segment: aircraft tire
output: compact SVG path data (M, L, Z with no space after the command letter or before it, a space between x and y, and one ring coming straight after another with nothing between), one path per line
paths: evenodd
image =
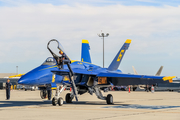
M107 105L108 104L113 104L113 96L110 94L108 94L106 98Z
M52 100L52 105L55 106L56 106L57 102L57 98L56 100L55 96Z
M47 93L46 90L41 90L40 93L41 98L44 99L47 97Z
M40 94L41 99L44 99L43 92L41 89Z
M63 105L63 98L62 97L58 98L58 101L57 101L60 107L61 106Z
M72 99L74 98L71 98L71 94L69 93L67 93L66 96L66 103L72 103Z
M133 87L133 91L135 91L137 88L138 87Z

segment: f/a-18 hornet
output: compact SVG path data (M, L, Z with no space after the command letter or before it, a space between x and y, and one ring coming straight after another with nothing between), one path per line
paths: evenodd
M52 75L52 81L49 85L51 88L56 90L56 93L52 100L52 104L54 105L59 104L60 106L63 105L63 100L61 96L60 98L60 94L65 90L63 89L67 87L68 86L72 88L72 92L66 94L66 103L71 103L74 97L75 97L76 101L78 101L78 95L81 95L87 92L91 95L95 93L97 97L98 98L102 100L106 100L107 104L113 104L113 96L110 94L106 95L108 96L103 96L102 91L102 90L107 92L109 87L113 85L117 86L126 85L153 85L159 83L167 83L172 82L172 78L176 77L175 76L169 77L171 76L164 77L166 76L156 76L140 75L128 74L122 73L122 71L118 69L119 66L126 51L129 47L131 40L127 39L115 57L111 63L108 68L103 68L97 65L88 62L78 61L71 60L67 54L65 52L61 44L57 40L53 39L48 42L47 47L50 52L52 55L55 61L55 65L53 67L57 69L50 70L53 74ZM63 59L52 51L49 46L52 42L56 42L57 44L57 49L62 52L65 57L65 59ZM26 73L19 81L19 83L25 84L26 83L32 83L33 79L28 79L29 73L26 77ZM52 68L52 67L47 67L40 70L41 71Z

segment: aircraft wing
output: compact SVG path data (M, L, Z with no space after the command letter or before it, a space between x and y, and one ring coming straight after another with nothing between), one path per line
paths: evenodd
M169 77L171 76L166 77L164 76L156 76L140 75L129 74L113 73L101 73L96 76L98 77L104 77L108 79L106 80L112 83L112 84L116 86L125 85L139 85L143 84L144 86L144 84L151 85L161 83L169 83L173 82L172 79L173 78L176 76Z

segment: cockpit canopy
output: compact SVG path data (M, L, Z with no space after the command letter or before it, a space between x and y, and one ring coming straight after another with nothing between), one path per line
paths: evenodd
M56 65L56 60L52 57L48 57L42 65Z

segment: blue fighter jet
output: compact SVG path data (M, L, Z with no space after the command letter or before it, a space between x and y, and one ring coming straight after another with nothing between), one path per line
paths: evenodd
M34 69L22 76L18 82L18 84L29 85L34 86L38 86L38 87L40 90L40 96L43 100L44 99L47 97L50 101L51 97L51 87L55 87L53 85L57 86L56 85L56 84L61 83L64 78L61 76L57 76L53 75L52 70L58 70L57 64L55 59L52 57L48 57L41 65ZM89 52L90 48L88 40L84 40L83 38L82 42L81 55L81 59L84 63L85 62L91 63L91 59L90 54ZM54 79L56 76L56 80ZM71 61L74 62L76 61Z
M60 93L68 86L72 87L72 93L68 93L66 96L66 102L70 104L75 96L77 102L78 100L78 95L81 95L87 92L92 95L94 93L96 94L97 98L104 100L106 100L107 104L113 104L113 96L110 94L106 95L108 96L103 96L101 90L108 91L108 87L112 85L118 86L123 85L138 85L142 84L151 85L159 83L165 83L172 82L172 78L176 77L174 75L173 77L157 76L137 75L131 74L124 74L121 70L117 70L121 62L123 57L131 42L131 40L126 40L122 47L117 54L108 68L103 68L99 66L89 63L91 60L84 62L84 59L80 59L83 61L73 61L66 55L66 59L64 59L60 64L59 61L58 61L60 57L53 52L49 47L50 43L52 42L56 42L58 50L59 50L66 54L64 50L61 45L57 40L53 39L48 42L48 43L47 47L53 57L50 61L53 61L53 65L49 67L44 67L36 69L34 69L34 71L38 71L38 75L36 72L30 72L23 76L19 81L19 83L24 84L28 84L28 85L32 84L37 84L38 79L34 79L35 77L39 78L43 78L44 76L44 81L40 81L44 84L46 80L45 78L46 78L45 74L43 74L43 71L50 70L53 74L50 76L52 79L51 83L47 82L51 89L56 89L56 93L52 100L52 104L54 105L59 104L60 106L63 104L63 100L61 96L60 98ZM63 64L64 64L62 68L57 67L63 62ZM43 64L48 65L46 62ZM47 79L48 82L50 80L48 79Z

